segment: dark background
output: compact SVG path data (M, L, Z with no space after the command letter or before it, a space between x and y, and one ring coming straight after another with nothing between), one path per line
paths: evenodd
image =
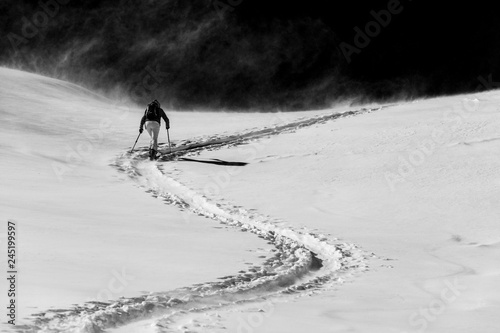
M191 0L149 0L93 1L59 0L65 4L50 0L40 1L54 10L46 22L36 13L45 12L39 1L21 1L5 0L0 2L1 64L68 80L105 93L121 92L141 104L157 97L166 108L224 110L298 110L324 108L345 100L355 103L374 101L383 102L477 91L496 88L495 84L481 84L480 76L484 82L499 80L500 38L500 24L494 2L447 2L410 0L400 1L401 12L392 16L389 24L347 60L340 47L346 43L355 46L355 26L364 31L367 23L375 20L369 12L386 10L390 1L335 1ZM39 24L35 31L25 27L35 23Z

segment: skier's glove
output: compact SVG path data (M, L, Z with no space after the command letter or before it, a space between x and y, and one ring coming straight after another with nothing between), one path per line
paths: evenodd
M143 129L141 127L139 130L140 135L143 131Z
M170 128L169 125L166 125L166 129L168 130Z

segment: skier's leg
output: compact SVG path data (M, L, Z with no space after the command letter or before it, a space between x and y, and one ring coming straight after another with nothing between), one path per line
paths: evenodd
M145 127L151 137L149 149L149 156L151 160L155 159L156 157L156 153L158 149L158 139L160 128L160 126L158 122L154 121L147 121L145 125Z
M149 155L150 160L153 160L156 153L154 148L155 144L155 139L154 141L155 136L154 132L156 121L146 121L145 126L145 127L147 131L150 136Z
M153 150L156 152L158 149L158 138L160 129L160 125L156 122L154 122L154 124L152 126L152 132Z
M153 132L154 124L152 123L157 123L154 121L146 121L145 126L146 129L151 138L150 141L149 149L151 150L153 148L154 140L154 130Z

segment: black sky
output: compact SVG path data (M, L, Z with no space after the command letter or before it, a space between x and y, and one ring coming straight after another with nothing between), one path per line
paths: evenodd
M293 19L311 17L319 19L330 27L341 41L352 44L356 35L354 28L358 27L364 31L367 24L372 21L376 21L371 13L386 10L390 4L399 4L400 13L391 15L390 23L381 29L379 34L371 38L370 44L357 55L353 56L351 65L355 73L366 78L376 80L380 78L415 72L431 73L437 71L447 71L446 76L459 77L460 73L453 73L452 69L474 75L496 68L495 61L490 57L498 48L500 27L498 13L494 2L448 1L420 1L416 0L388 1L320 1L316 0L302 1L271 1L256 0L243 2L237 10L241 19L253 22L278 18Z
M194 0L154 0L148 1L132 0L67 2L37 35L21 45L22 49L13 48L7 36L12 33L21 34L23 17L31 18L40 8L40 2L5 0L0 4L2 39L0 61L4 64L63 78L104 91L118 86L132 94L143 79L145 68L158 68L164 76L156 89L133 97L142 102L152 97L159 97L170 101L170 105L177 108L286 109L290 110L326 107L341 99L378 100L432 96L467 92L496 87L481 85L479 78L500 79L500 24L494 2L466 2L407 0L374 1Z

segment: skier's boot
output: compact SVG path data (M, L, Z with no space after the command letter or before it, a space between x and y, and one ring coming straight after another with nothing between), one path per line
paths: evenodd
M149 159L152 160L153 160L155 155L155 151L151 148L149 150Z
M158 158L157 153L157 151L153 149L153 153L152 157L153 155L153 160L156 160Z

